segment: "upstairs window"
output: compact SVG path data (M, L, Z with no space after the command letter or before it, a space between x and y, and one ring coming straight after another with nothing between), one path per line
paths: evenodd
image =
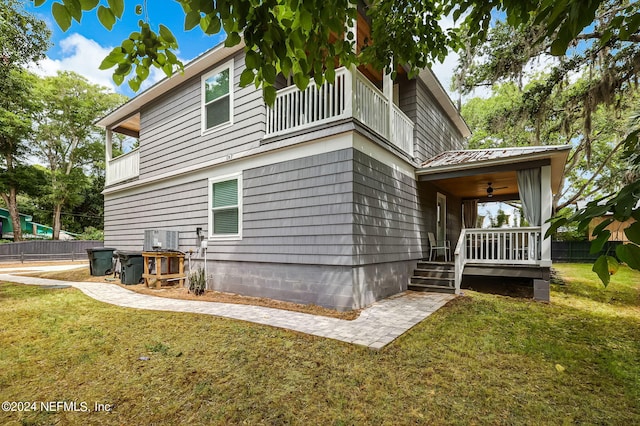
M233 62L232 60L202 77L202 131L203 133L228 125L232 124L233 112Z
M209 204L210 208L209 221L209 237L213 239L237 239L241 238L242 205L242 188L241 175L236 175L209 179Z

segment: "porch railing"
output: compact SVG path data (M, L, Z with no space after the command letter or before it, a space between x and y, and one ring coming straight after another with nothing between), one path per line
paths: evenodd
M109 161L108 162L106 172L106 185L108 185L122 181L139 176L139 168L140 158L139 149L135 149L128 153L119 156Z
M540 227L522 227L519 228L463 229L455 249L455 280L456 290L459 290L463 271L466 264L491 264L514 265L538 265L541 261L541 251L542 233Z
M270 137L282 135L314 126L342 119L353 117L404 152L413 157L414 140L413 135L414 123L395 105L389 101L379 89L357 70L350 71L343 67L336 70L335 83L318 86L311 82L305 90L301 91L293 86L278 90L273 107L267 108L266 117L266 137Z

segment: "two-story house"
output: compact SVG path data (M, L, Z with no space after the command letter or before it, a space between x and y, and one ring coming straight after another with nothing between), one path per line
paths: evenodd
M141 250L146 229L179 230L180 250L195 249L198 227L206 235L209 289L325 306L343 310L364 307L372 302L407 289L413 276L414 285L429 288L427 266L418 263L431 255L456 257L457 273L443 280L451 291L459 289L463 271L478 249L478 261L503 264L511 258L548 271L550 250L540 236L550 212L551 168L564 160L565 150L537 148L478 153L472 158L462 150L470 130L429 68L410 80L402 68L395 80L368 67L337 70L335 84L312 85L302 92L282 77L274 106L267 107L259 90L237 84L245 66L243 44L230 48L218 46L189 63L183 73L163 80L99 121L106 130L105 245L122 249ZM487 181L518 198L516 171L530 166L538 170L537 185L542 185L541 220L537 227L490 235L479 229L475 235L463 226L463 205L472 206L468 201L486 198ZM111 139L114 132L136 137L140 147L129 153L112 159ZM429 232L439 241L450 241L451 248L430 252ZM358 41L367 35L367 22L361 15L358 20ZM486 256L495 244L500 256ZM532 278L545 279L544 273L536 272Z

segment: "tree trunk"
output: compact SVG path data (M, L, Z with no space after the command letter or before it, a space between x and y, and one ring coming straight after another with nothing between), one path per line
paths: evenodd
M52 239L55 240L59 240L60 233L61 227L61 216L62 204L58 204L60 203L54 205L53 224L53 234Z
M14 242L22 241L22 232L19 214L17 206L17 192L15 187L10 187L8 195L3 193L1 194L4 201L10 214L11 219L13 228L13 234Z

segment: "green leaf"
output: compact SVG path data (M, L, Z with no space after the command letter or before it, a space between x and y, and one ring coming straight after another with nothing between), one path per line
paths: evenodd
M46 0L34 0L34 3L35 7L38 7L45 3Z
M200 21L200 26L204 33L209 34L209 35L213 34L217 34L221 28L221 24L220 20L217 16L213 15L207 15L202 17Z
M195 11L191 11L186 14L184 27L185 31L188 31L199 25L201 21L201 16L199 12Z
M302 72L298 72L293 75L293 79L296 86L301 90L305 90L307 87L309 83L309 77L303 73Z
M124 0L107 0L109 7L114 15L119 19L122 17L124 10Z
M303 30L307 31L311 31L313 23L312 22L312 15L306 9L302 9L300 12L300 24Z
M79 0L63 0L63 2L66 7L72 18L78 22L80 22L82 17L82 11L81 6Z
M170 77L173 73L173 66L171 62L167 62L162 68L166 76Z
M63 31L67 31L70 27L71 23L71 15L67 9L63 4L55 2L52 6L52 13L54 18L59 26Z
M138 77L131 78L133 79L128 80L128 84L131 89L135 92L137 92L139 89L142 82Z
M134 46L134 41L130 39L127 39L122 42L122 49L127 53L131 54L134 50L135 44Z
M136 73L138 77L139 77L141 81L145 80L148 76L149 74L149 68L143 65L138 65L136 68Z
M245 63L247 68L252 69L257 69L260 67L261 61L260 55L256 52L252 50L250 50L246 52L245 59Z
M238 33L236 32L230 32L232 33L228 34L227 38L224 43L225 47L232 47L240 43L241 39Z
M605 287L607 287L610 281L610 275L611 277L609 266L609 262L612 258L614 262L616 260L609 256L602 255L596 260L591 270L596 273L602 282Z
M177 43L177 41L175 37L169 29L165 26L161 24L160 23L159 28L160 35L168 44L173 44Z
M624 244L616 247L616 254L621 261L625 263L631 268L636 270L640 270L640 246L633 244Z
M275 88L272 86L267 85L263 85L263 97L265 101L268 106L272 106L274 104L277 92Z
M100 0L80 0L81 8L86 11L92 10L98 5L99 1Z
M275 84L276 76L277 75L275 67L273 65L266 63L262 68L262 73L264 80L268 83L272 85Z
M596 254L600 252L603 248L605 243L608 241L610 236L611 236L611 232L607 230L604 230L600 233L599 233L597 237L591 242L590 251L591 254Z
M103 6L100 6L97 11L97 15L100 22L106 29L111 30L115 23L116 19L113 13L110 9Z
M124 75L122 74L118 74L114 73L112 76L113 81L119 86L123 83L124 79Z
M637 244L640 244L640 222L636 222L624 230L625 234L629 240Z
M245 87L253 82L255 77L254 71L248 68L245 68L241 74L240 79L240 85L241 87Z

